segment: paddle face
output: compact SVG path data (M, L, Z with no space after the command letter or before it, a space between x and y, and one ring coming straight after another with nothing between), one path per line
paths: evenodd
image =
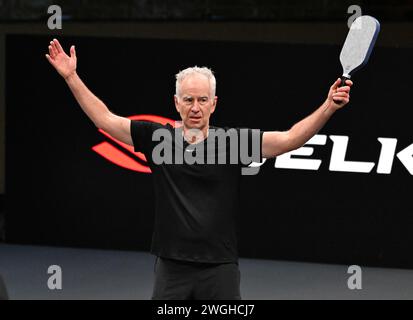
M376 19L370 16L359 16L352 24L340 54L340 59L343 69L343 77L350 78L353 73L358 70L366 64L369 58L380 30L380 24Z

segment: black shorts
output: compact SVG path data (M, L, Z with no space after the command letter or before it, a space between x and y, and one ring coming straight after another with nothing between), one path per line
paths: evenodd
M155 280L152 299L157 300L240 300L240 271L237 263L203 263L175 260L158 257L155 262Z

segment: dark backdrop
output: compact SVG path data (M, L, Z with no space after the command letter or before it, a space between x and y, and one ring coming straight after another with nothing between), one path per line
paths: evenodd
M7 36L6 101L7 105L6 132L6 202L8 242L53 245L148 250L152 234L154 201L150 174L134 172L112 164L90 149L97 144L109 140L100 134L79 108L65 84L44 57L50 38L43 36ZM65 48L76 43L78 59L78 73L94 93L104 101L112 111L123 116L151 114L178 119L173 104L174 74L185 67L206 65L215 70L219 103L210 123L219 126L243 126L268 130L285 130L312 111L324 101L330 85L342 73L338 58L339 46L151 40L66 37L60 40ZM323 160L319 171L309 171L274 168L274 160L266 161L258 175L243 177L240 252L243 257L317 261L336 263L407 267L413 267L412 247L413 233L412 177L396 157L390 174L376 174L376 167L369 174L328 171L332 142L329 138L325 146L314 146L314 158ZM413 143L411 100L412 49L377 47L368 66L354 77L355 84L351 94L351 103L333 117L319 134L350 136L347 160L378 162L381 147L377 137L398 138L397 152Z

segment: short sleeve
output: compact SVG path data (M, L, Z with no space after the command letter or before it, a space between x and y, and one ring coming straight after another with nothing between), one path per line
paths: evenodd
M147 121L132 120L130 127L131 136L133 143L135 153L136 152L142 152L147 155L152 153L152 136L154 131L159 128L163 127L161 124Z

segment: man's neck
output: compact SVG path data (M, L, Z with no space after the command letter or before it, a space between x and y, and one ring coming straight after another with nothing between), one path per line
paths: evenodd
M209 125L206 125L204 128L200 129L195 129L187 128L183 125L183 133L184 138L188 143L193 144L199 143L208 137L209 129Z

